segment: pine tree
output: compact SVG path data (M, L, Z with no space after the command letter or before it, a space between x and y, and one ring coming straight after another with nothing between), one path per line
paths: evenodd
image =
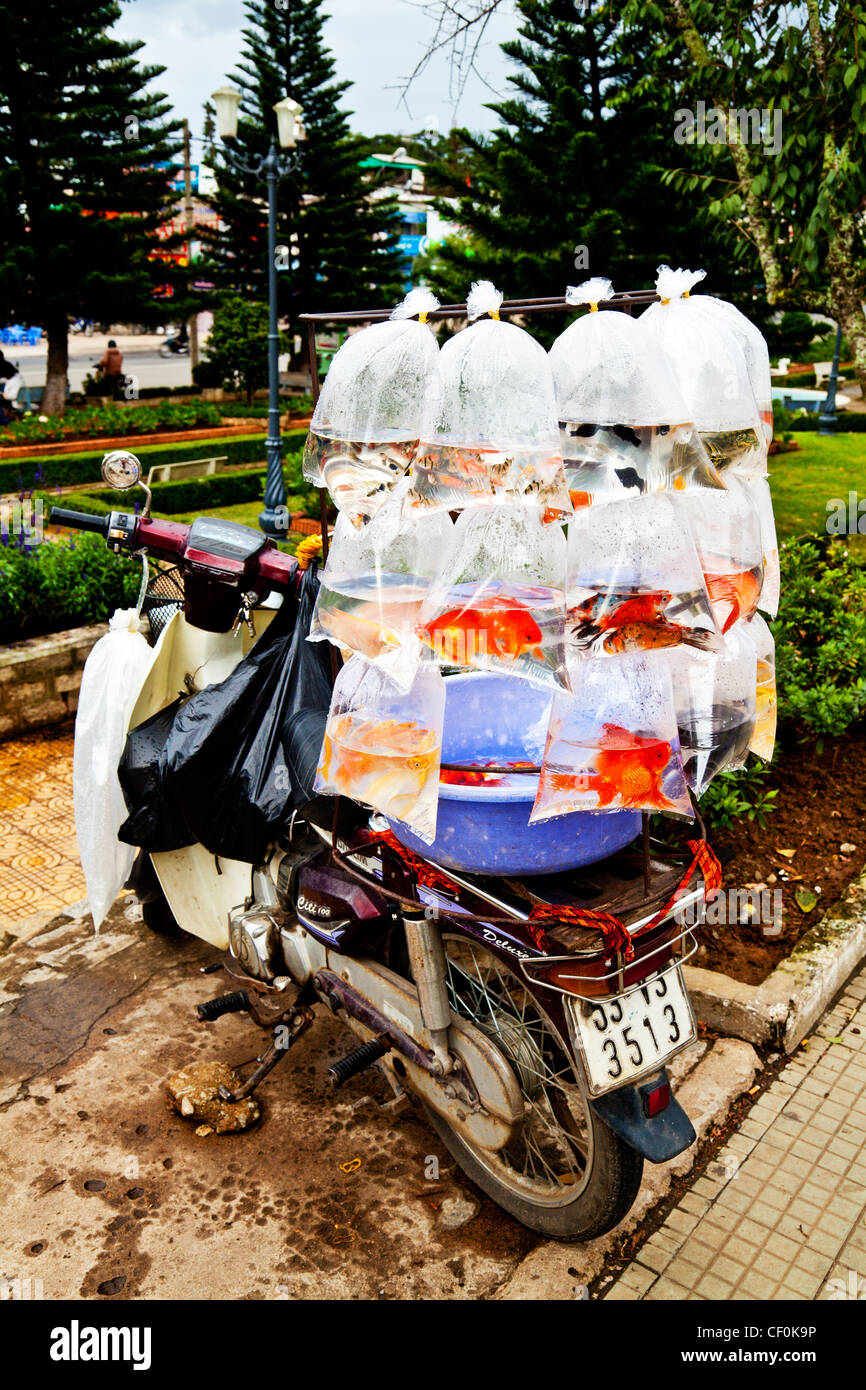
M471 188L451 183L456 206L441 203L441 210L466 231L435 250L420 267L444 300L463 301L470 281L483 275L496 280L508 298L555 295L592 274L610 276L617 291L651 286L659 263L725 263L711 237L697 245L689 207L663 183L662 172L670 162L673 134L660 111L658 90L647 96L637 94L648 47L657 41L648 27L624 32L610 5L587 8L574 0L518 0L519 37L501 46L516 68L508 77L515 94L489 105L501 121L490 137L457 132L472 152ZM448 169L434 160L428 173L440 186L447 181Z
M43 410L61 414L65 408L69 315L109 321L128 316L145 321L157 311L153 288L171 282L175 273L162 261L151 259L156 231L170 213L172 202L165 171L154 167L177 152L176 125L166 120L170 105L148 87L165 69L140 66L135 57L142 44L118 40L110 31L120 15L120 5L111 0L0 0L0 316L42 326L48 337L48 363Z
M335 61L323 41L324 16L320 0L245 0L242 61L230 80L243 93L236 148L248 162L266 153L275 126L274 104L288 94L302 105L306 139L297 146L298 168L281 182L278 192L277 243L290 247L289 266L278 275L280 312L294 321L299 313L320 308L346 308L387 304L400 294L401 280L393 207L387 199L372 199L360 165L370 143L350 133L348 118L339 103L352 83L335 80ZM221 283L266 298L266 215L263 184L238 172L230 157L217 159L218 195L214 201L223 227L210 242Z

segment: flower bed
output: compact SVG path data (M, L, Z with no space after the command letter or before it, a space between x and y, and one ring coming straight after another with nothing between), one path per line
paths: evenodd
M183 402L163 401L152 406L128 405L106 402L71 410L66 415L49 417L30 415L19 421L13 421L5 429L0 439L4 447L23 446L70 439L86 439L104 436L128 436L146 434L169 429L177 430L221 425L222 413L215 404L199 400Z

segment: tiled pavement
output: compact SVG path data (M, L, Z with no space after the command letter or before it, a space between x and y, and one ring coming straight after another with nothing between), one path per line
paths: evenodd
M866 1298L866 968L853 978L805 1047L798 1050L717 1157L604 1296L620 1300L757 1300Z
M0 933L34 913L45 910L58 911L84 898L86 891L75 838L72 796L73 735L71 727L30 734L0 743Z

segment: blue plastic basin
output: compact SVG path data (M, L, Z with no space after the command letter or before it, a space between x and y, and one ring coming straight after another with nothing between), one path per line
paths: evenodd
M641 830L639 811L576 812L530 826L529 817L537 790L538 776L514 774L506 777L502 785L440 785L436 837L432 844L425 843L398 821L388 822L399 841L419 854L452 869L503 876L557 873L606 858L629 843ZM498 674L472 673L447 677L442 759L444 763L525 762L540 763L544 747L551 701L550 693L523 679Z

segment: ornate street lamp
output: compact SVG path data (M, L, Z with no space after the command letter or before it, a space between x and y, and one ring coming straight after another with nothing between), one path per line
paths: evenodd
M241 94L231 87L222 87L213 93L218 133L227 146L232 164L240 171L266 182L268 203L268 300L269 308L268 363L269 400L268 413L268 435L266 441L267 469L263 512L259 516L260 527L267 534L276 538L286 533L288 521L283 473L279 399L279 340L277 298L276 232L277 210L277 190L280 180L297 167L297 156L280 156L273 138L266 156L253 163L244 160L233 146L237 131ZM291 151L304 136L302 124L302 107L289 96L274 105L279 145Z

